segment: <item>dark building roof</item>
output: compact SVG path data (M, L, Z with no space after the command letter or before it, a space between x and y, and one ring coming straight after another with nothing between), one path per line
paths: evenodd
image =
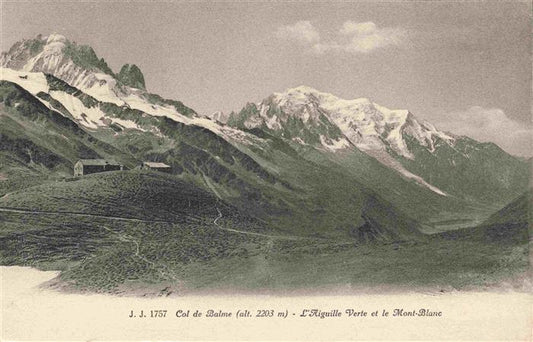
M118 166L122 165L113 160L97 159L80 159L78 162L82 163L83 165L92 166L97 166L114 165Z

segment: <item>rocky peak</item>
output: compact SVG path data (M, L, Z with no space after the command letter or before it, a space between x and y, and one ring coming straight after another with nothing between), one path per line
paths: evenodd
M227 123L228 120L231 114L222 112L223 111L217 111L207 116L208 117L213 120L220 123L224 124Z
M117 79L122 83L127 86L144 90L146 90L144 77L140 69L134 64L125 64L117 75Z
M55 33L48 36L39 35L33 39L25 40L15 43L9 51L3 53L0 61L0 65L11 69L38 72L44 72L54 74L63 66L70 63L84 71L98 72L111 75L114 75L105 61L97 56L95 52L90 46L77 44L68 40L65 36Z
M18 42L8 51L2 54L0 61L1 67L28 72L40 72L52 75L77 88L93 96L104 94L108 98L113 98L124 90L117 83L116 76L112 71L103 58L99 58L93 48L87 45L79 45L75 42L69 41L65 36L58 34L52 34L48 36L39 35L35 38Z
M46 39L43 39L42 35L38 35L34 38L30 39L25 39L17 42L6 52L2 52L0 59L0 66L4 67L8 67L15 70L19 70L23 68L27 61L38 54L42 52L46 43Z

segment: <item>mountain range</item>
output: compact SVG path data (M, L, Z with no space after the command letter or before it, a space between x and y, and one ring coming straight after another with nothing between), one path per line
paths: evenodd
M196 190L187 191L209 197L210 208L203 208L200 214L205 220L215 219L221 211L255 224L239 228L236 220L232 229L269 231L277 234L338 241L348 240L357 244L423 240L429 234L475 226L487 221L495 212L523 194L529 186L530 167L527 161L509 154L496 145L442 131L408 110L387 108L366 98L346 100L303 85L270 95L258 103L248 103L240 110L227 114L219 112L209 116L202 115L178 100L167 99L149 92L140 67L126 63L117 74L89 46L79 45L58 34L19 41L0 57L0 207L45 212L97 211L98 215L125 215L129 218L175 219L177 193L181 183ZM103 204L97 208L86 204L98 182L72 180L72 166L78 159L111 158L132 169L143 161L164 162L172 167L173 181L134 176L134 182L148 182L164 193L167 182L174 196L146 197L145 201L157 201L157 206L140 204L145 192L112 193L113 202L106 202L106 195L97 197ZM123 189L128 178L107 176L102 184ZM138 210L104 209L117 203L136 203Z

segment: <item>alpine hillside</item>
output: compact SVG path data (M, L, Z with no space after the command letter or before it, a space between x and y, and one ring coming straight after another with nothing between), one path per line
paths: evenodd
M115 291L133 282L165 284L164 291L182 286L215 286L262 288L323 285L341 281L349 284L430 283L458 286L496 281L525 269L530 198L522 196L531 176L528 163L503 151L496 145L442 131L407 110L391 110L366 98L347 100L303 86L272 94L258 104L248 103L241 111L203 116L180 101L151 94L140 67L130 62L115 72L91 47L73 42L60 34L22 40L0 56L0 264L33 266L62 270L61 281L85 289ZM73 165L80 159L101 159L119 162L126 169L73 177ZM134 169L147 161L168 164L169 173ZM511 219L520 214L520 223Z

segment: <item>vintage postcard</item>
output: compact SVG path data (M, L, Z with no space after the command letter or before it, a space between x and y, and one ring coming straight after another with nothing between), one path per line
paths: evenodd
M430 1L119 1L1 1L0 113L0 341L178 341L499 340L530 341L533 321L530 255L533 134L531 111L531 2Z

